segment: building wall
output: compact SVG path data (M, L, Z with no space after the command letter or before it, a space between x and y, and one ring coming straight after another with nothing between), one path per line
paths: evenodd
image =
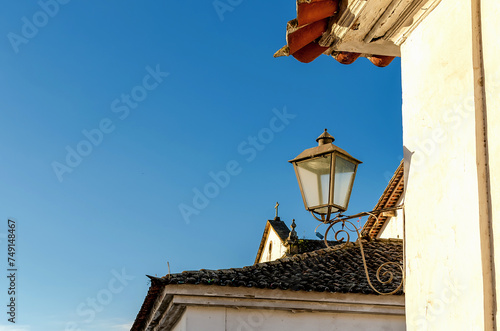
M235 331L258 331L295 330L321 331L328 330L345 330L396 331L405 330L405 323L404 316L360 314L334 313L294 312L279 310L249 309L238 309L219 307L201 307L189 306L186 310L182 318L173 330L178 331L224 331L228 330Z
M404 237L403 210L396 210L396 216L389 218L386 222L384 226L381 230L377 238L390 239L388 238L403 239ZM402 199L400 199L396 205L400 207Z
M471 0L442 0L435 10L419 25L402 47L403 121L403 139L405 151L405 172L406 182L405 209L406 231L406 306L408 330L484 330L483 272L479 225L478 170L476 163L476 133L474 91L473 65ZM498 16L491 16L490 23L497 27L489 27L491 36L490 44L497 42ZM494 0L482 2L495 7Z
M225 317L225 309L223 308L218 309L198 307L188 307L179 321L175 326L172 331L199 331L203 330L210 331L215 331L219 330L224 331L231 329L225 329L224 327L226 323Z
M186 331L187 329L187 315L184 311L184 313L180 319L177 323L172 330L173 331Z
M258 263L271 261L275 260L284 256L286 252L286 247L282 243L281 239L271 226L269 232L269 233L264 246L263 252ZM270 246L272 243L272 248L270 252Z

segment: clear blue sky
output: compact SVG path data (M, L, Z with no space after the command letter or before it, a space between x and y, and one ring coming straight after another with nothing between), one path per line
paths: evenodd
M56 9L52 1L44 0L51 15L40 13L42 9L35 1L5 3L0 15L1 114L0 123L0 254L2 273L7 274L7 218L17 220L17 323L14 329L2 310L0 330L103 330L128 330L138 312L149 287L146 274L162 276L168 273L167 260L173 273L188 270L239 267L253 263L266 220L275 216L274 204L279 201L281 218L289 224L295 217L299 236L312 237L316 222L304 209L292 166L287 161L316 144L315 140L326 127L336 139L336 144L364 162L359 168L347 215L373 208L402 157L400 60L396 59L388 68L377 68L364 58L347 67L324 55L307 65L290 58L273 59L273 53L285 44L285 22L296 17L294 1L278 0L268 2L243 0L219 17L211 1L61 1ZM216 174L230 166L231 178L215 187L210 173ZM212 197L193 206L194 191L208 187ZM0 281L1 307L8 303L6 276ZM178 208L183 205L194 208L197 213L184 218ZM272 118L286 112L288 117L279 121Z

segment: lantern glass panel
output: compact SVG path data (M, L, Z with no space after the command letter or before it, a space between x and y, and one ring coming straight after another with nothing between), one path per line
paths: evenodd
M343 209L347 209L347 205L350 197L350 192L354 178L356 164L349 161L341 157L337 156L335 158L335 170L334 193L334 204L339 206L343 208Z
M297 163L297 172L302 189L302 192L308 208L324 205L327 205L329 201L330 175L331 161L331 155L315 158Z

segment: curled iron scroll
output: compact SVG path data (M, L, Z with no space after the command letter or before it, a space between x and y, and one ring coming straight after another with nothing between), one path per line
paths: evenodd
M376 277L378 282L384 285L391 284L394 279L394 272L389 270L382 271L389 266L396 266L401 272L401 281L398 285L397 288L389 292L381 292L374 287L371 281L368 271L362 240L360 240L360 234L359 229L350 221L341 217L343 216L337 216L330 221L323 221L330 224L325 232L324 239L325 244L327 247L331 247L327 240L328 233L335 225L340 223L343 227L341 229L336 231L334 235L336 241L340 241L347 240L343 245L347 245L350 241L350 237L349 232L355 232L357 235L361 253L365 273L369 286L377 293L381 295L391 295L396 293L402 288L404 281L404 270L400 263L396 262L386 262L379 266L376 272ZM372 213L368 212L364 214L375 217L378 221L378 216ZM381 275L384 279L388 280L382 280Z

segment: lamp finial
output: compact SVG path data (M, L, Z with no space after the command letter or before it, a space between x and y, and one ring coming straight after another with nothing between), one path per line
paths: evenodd
M320 146L326 144L333 143L334 140L335 142L335 138L328 133L326 127L324 131L316 140L318 142L318 146Z

